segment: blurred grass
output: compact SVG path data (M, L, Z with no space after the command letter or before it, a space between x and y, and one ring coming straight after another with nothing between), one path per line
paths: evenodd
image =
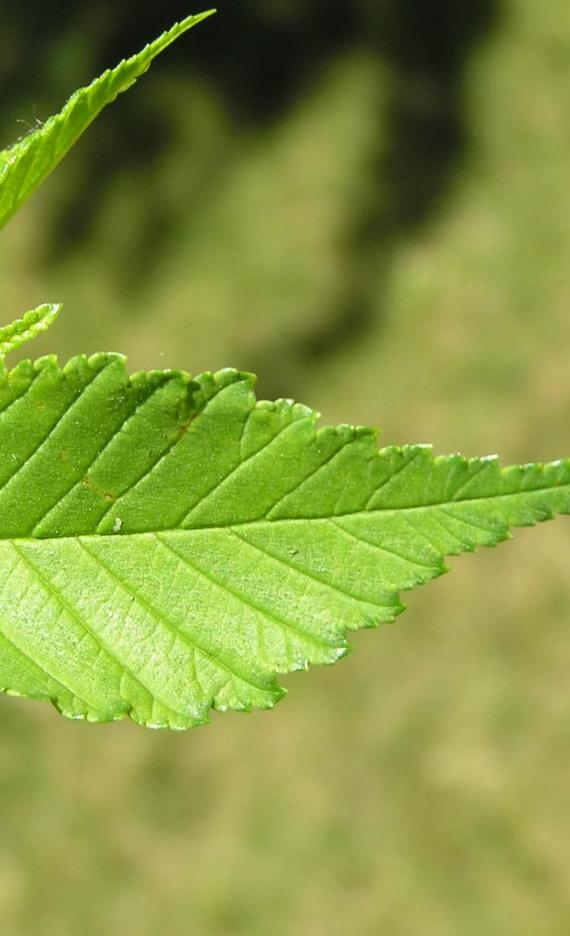
M557 936L570 930L570 801L567 793L570 764L568 524L561 520L540 530L524 531L506 548L453 562L453 574L408 597L410 609L396 626L354 637L355 654L336 667L286 679L291 695L271 714L213 717L213 726L180 736L145 732L131 725L89 726L64 722L46 706L0 698L0 919L9 936L73 936L77 934L341 936L349 932L395 936ZM4 234L0 262L6 318L45 299L62 299L67 313L37 351L58 350L61 356L104 348L127 350L134 368L160 365L198 370L230 364L259 368L261 393L294 396L320 409L327 420L383 425L387 442L433 441L438 451L498 452L505 461L568 455L570 308L569 60L570 8L560 0L509 0L500 27L469 61L465 107L471 146L437 211L411 235L390 246L382 240L357 263L349 249L355 213L369 199L387 197L369 170L385 140L388 90L382 63L364 53L344 52L281 122L244 138L210 89L156 76L139 89L156 109L175 107L175 133L150 166L116 170L111 186L102 188L94 228L63 256L48 264L50 217L72 192L82 210L73 182L90 156L90 137ZM300 348L328 327L331 306L357 276L366 276L372 312L368 328L309 360ZM162 209L169 220L161 239L151 240Z

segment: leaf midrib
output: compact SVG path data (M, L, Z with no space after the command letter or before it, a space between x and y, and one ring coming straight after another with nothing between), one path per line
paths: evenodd
M494 494L473 498L433 502L429 504L391 508L377 508L332 514L328 516L308 517L294 517L270 519L265 517L260 519L220 524L212 524L187 528L181 527L165 527L141 531L109 533L80 533L72 535L37 537L28 536L8 537L0 535L0 542L50 543L71 540L95 539L99 541L103 538L122 539L142 538L167 533L182 533L187 534L209 532L216 530L229 530L247 527L268 525L274 527L281 524L289 524L324 523L347 517L369 516L375 514L393 515L423 512L439 508L484 503L491 501L508 500L570 489L570 482L561 484L503 494Z

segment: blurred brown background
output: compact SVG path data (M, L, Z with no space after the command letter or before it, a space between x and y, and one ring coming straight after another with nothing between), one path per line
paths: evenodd
M126 351L133 367L179 366L194 372L229 365L257 371L261 396L292 396L316 407L326 419L384 426L386 442L432 441L439 452L498 453L507 462L569 455L570 363L570 7L565 0L434 0L327 0L219 0L220 15L192 32L156 63L150 75L113 105L3 234L0 256L5 321L44 300L63 300L66 314L34 352ZM453 574L409 596L409 611L394 627L354 637L355 654L336 667L286 679L291 695L271 714L213 716L212 726L182 735L158 734L127 724L91 726L66 722L42 704L0 698L0 919L6 936L226 936L343 936L350 933L405 936L557 936L570 931L570 594L567 521L560 520L491 552L453 562ZM4 145L59 108L70 92L190 12L182 2L128 5L29 0L3 10L0 125Z

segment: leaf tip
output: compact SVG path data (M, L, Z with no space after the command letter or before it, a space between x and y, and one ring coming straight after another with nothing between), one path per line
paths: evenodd
M7 325L0 328L0 360L4 359L8 353L16 349L46 330L54 323L61 311L62 303L45 303L25 313L22 317Z

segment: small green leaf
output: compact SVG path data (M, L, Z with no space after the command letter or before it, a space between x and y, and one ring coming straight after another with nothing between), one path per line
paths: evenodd
M444 557L504 541L511 527L530 525L570 511L570 461L501 469L495 459L434 458L426 446L377 449L375 432L346 425L316 430L316 413L291 401L255 402L252 376L231 370L192 379L180 372L127 373L121 356L104 354L73 359L62 370L53 357L21 363L0 378L0 689L16 694L51 700L66 716L102 722L127 716L144 725L182 729L205 722L210 710L270 708L283 694L277 674L335 662L347 652L346 632L391 621L403 608L398 594L445 572Z
M0 364L6 355L49 328L61 311L61 304L44 304L26 313L23 317L8 325L0 328Z
M22 204L48 176L102 110L120 94L128 89L149 67L153 60L157 56L186 31L214 13L213 9L201 14L189 17L174 26L155 41L147 45L141 52L122 62L116 67L107 71L88 86L75 92L59 114L51 117L40 127L13 145L0 152L0 228L4 226Z

